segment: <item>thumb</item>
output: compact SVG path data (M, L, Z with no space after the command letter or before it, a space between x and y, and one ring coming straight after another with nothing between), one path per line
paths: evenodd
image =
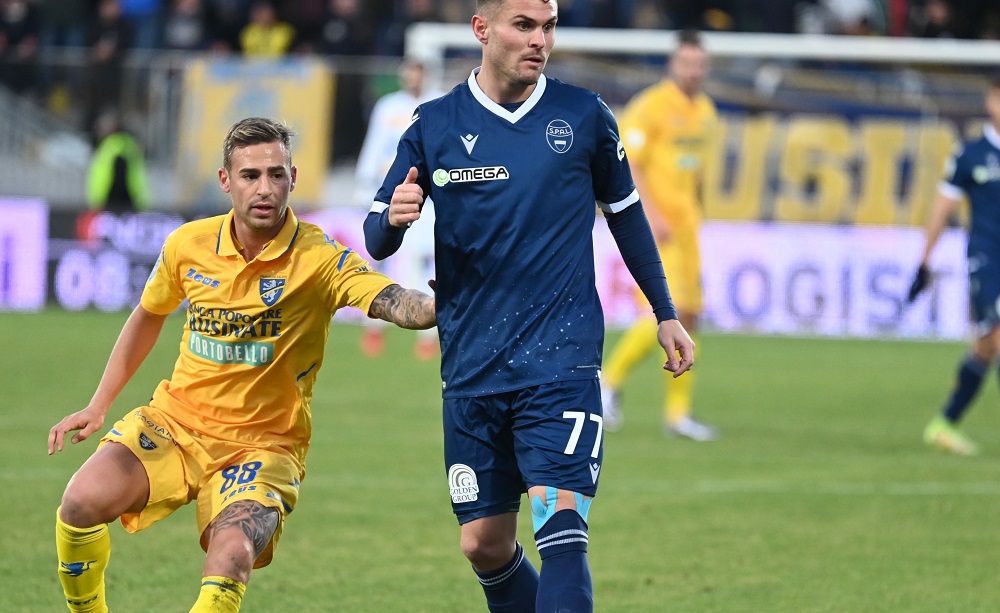
M418 171L416 167L411 167L409 170L407 175L404 181L404 184L411 184L415 183L418 176Z

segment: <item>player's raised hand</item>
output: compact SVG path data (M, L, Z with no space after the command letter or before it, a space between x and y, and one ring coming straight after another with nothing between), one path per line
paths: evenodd
M50 429L48 440L48 454L52 455L55 451L63 451L65 437L69 432L78 431L71 439L71 443L75 444L87 439L103 425L106 412L90 407L85 409L67 416Z
M918 295L929 286L931 279L930 269L927 265L922 263L918 268L910 285L907 296L907 302L910 303L914 302Z
M420 218L420 212L424 199L423 189L416 182L418 175L417 167L411 167L403 183L396 187L390 202L388 216L389 223L395 227L405 227Z
M691 368L694 362L694 342L677 319L661 321L658 327L658 341L665 351L668 359L663 368L673 373L674 379Z

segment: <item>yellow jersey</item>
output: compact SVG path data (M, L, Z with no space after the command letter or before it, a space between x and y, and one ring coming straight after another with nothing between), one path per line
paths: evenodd
M673 81L666 79L640 92L627 105L619 120L621 135L630 163L642 173L647 193L640 194L644 203L664 217L671 226L682 226L700 221L700 183L710 145L717 132L718 119L714 104L708 96L702 93L693 100L683 93Z
M326 236L318 226L297 220L289 207L284 227L254 260L245 263L232 236L233 213L183 224L168 237L141 297L141 306L155 314L169 314L187 300L187 313L177 361L170 379L160 382L149 405L168 414L179 423L207 438L290 453L303 470L311 432L310 403L313 385L322 363L332 315L340 308L351 305L367 313L376 295L394 282L373 270L356 252Z

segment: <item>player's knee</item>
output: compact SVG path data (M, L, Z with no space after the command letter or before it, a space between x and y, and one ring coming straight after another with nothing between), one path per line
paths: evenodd
M214 536L206 554L205 573L207 575L228 577L245 584L248 582L256 557L254 544L246 537L241 538L237 535Z
M464 555L475 568L481 570L489 570L493 568L497 568L510 561L516 545L504 539L492 538L488 535L470 532L463 532L461 539L461 548Z
M82 489L77 487L71 482L64 492L60 505L59 512L60 519L64 524L77 528L86 528L107 523L117 518L107 516L107 511Z

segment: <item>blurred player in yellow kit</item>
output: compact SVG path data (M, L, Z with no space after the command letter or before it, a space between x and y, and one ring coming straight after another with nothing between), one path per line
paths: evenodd
M640 92L629 102L619 122L633 177L655 236L681 324L693 335L702 309L701 271L698 235L702 216L700 196L704 165L718 122L714 103L701 91L708 67L708 58L696 31L685 31L679 34L678 45L668 64L668 77ZM612 431L620 429L623 423L620 389L632 368L658 346L655 341L656 321L650 317L638 320L605 358L602 373L602 396L605 428ZM709 441L718 437L715 429L694 419L691 414L693 378L690 371L685 377L675 378L668 372L664 374L667 391L664 407L664 420L667 433L700 441ZM637 292L637 299L643 300L642 294Z
M180 352L170 379L161 381L148 405L130 411L105 434L98 447L68 483L55 519L60 580L71 612L107 612L104 575L111 554L108 524L118 518L129 533L144 529L195 499L201 547L206 551L201 590L191 613L232 613L238 611L252 569L270 564L285 518L295 508L311 435L311 396L334 312L347 305L405 328L422 329L435 326L434 299L418 291L404 289L376 271L349 248L327 237L317 226L298 221L287 202L297 176L290 149L291 132L271 119L247 118L234 125L225 138L219 179L234 208L226 215L186 223L168 237L137 306L123 327L96 391L87 407L64 418L49 431L48 453L63 449L65 436L76 430L72 443L83 441L101 428L112 403L152 349L169 314L188 301Z

